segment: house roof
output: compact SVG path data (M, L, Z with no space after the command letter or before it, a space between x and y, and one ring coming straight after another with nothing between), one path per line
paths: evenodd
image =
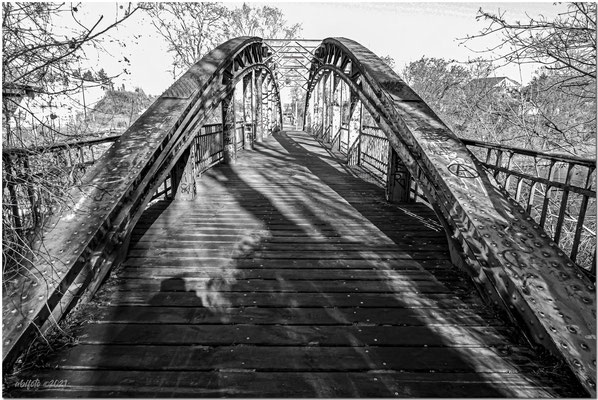
M517 82L507 77L502 76L504 77L490 77L474 79L469 82L472 83L480 83L485 85L496 86L497 86L505 80L506 80L513 84L517 86L522 86Z

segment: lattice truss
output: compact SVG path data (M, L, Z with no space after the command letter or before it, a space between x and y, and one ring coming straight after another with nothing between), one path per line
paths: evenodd
M278 83L279 90L286 88L300 87L307 92L308 87L307 83L309 78L308 73L316 48L321 44L321 40L317 39L264 39L263 42L270 48L271 52L266 61L271 61L271 65L274 65L273 71Z

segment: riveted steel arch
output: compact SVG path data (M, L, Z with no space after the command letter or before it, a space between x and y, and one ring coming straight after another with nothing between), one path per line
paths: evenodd
M444 226L450 243L453 261L467 270L484 294L504 308L515 321L525 328L529 339L563 358L590 394L595 395L596 345L595 286L575 265L520 205L510 197L485 170L459 139L403 80L373 53L356 42L345 38L327 38L317 49L311 64L305 108L308 111L315 86L325 73L333 73L347 83L356 94L387 136L393 149L422 189Z
M159 185L163 182L211 114L234 88L236 83L253 71L259 71L271 81L276 118L282 123L282 113L278 88L268 57L268 49L259 37L239 37L225 42L203 57L158 98L104 154L83 178L83 183L69 192L71 203L62 209L57 209L43 234L43 243L38 243L47 257L38 261L29 274L5 285L4 293L11 301L4 301L3 364L10 364L33 335L48 321L60 319L80 297L93 294L111 267L121 261L126 253L130 233Z

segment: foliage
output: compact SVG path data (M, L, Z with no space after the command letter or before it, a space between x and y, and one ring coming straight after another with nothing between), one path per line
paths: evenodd
M229 12L226 7L218 3L202 2L177 2L175 3L149 3L144 5L146 12L151 16L152 24L168 44L168 51L173 54L172 69L173 77L177 77L213 48L225 40L225 33Z
M152 23L159 33L168 43L168 50L173 54L172 69L173 78L176 78L212 49L228 39L240 36L259 36L263 38L283 38L296 37L301 29L300 24L288 25L281 10L270 6L252 7L244 3L241 7L231 10L222 4L205 2L199 3L184 3L148 3L143 6L152 18Z
M226 35L227 39L233 38L239 36L258 36L264 38L281 38L283 39L296 38L301 30L301 24L288 25L281 10L277 8L268 6L258 7L252 7L244 3L241 7L232 10L228 15L228 22L226 26Z
M387 55L386 56L380 57L382 61L392 69L394 69L394 68L396 64L395 60L391 56Z

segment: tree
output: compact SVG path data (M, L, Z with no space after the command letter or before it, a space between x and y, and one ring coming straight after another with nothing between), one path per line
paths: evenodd
M507 63L528 63L541 64L549 71L554 71L556 75L560 76L560 87L564 90L572 89L577 95L581 95L588 88L588 84L596 85L596 3L569 3L565 12L561 13L552 21L543 16L532 18L526 23L506 21L505 12L497 14L485 12L481 8L477 18L488 21L489 25L477 35L467 37L463 42L468 42L476 38L488 36L500 36L500 43L493 48L487 50L503 52L497 59L502 60ZM589 92L590 97L595 97L595 93Z
M467 83L470 77L468 71L462 66L452 60L447 60L436 58L429 58L423 57L419 60L408 64L404 69L402 73L403 78L424 100L431 108L441 115L448 116L455 102L450 100L456 95L457 90Z
M511 121L529 137L538 139L531 141L545 150L557 150L577 155L590 154L587 148L595 145L596 104L596 3L568 3L564 11L551 20L543 16L531 18L525 23L508 21L505 13L494 14L480 10L477 18L488 21L489 25L479 33L465 38L462 43L469 44L481 37L495 37L500 40L497 46L480 51L486 53L494 52L499 54L493 57L495 62L510 64L526 64L531 63L542 67L537 76L523 93L521 108L526 111L514 115Z
M386 56L380 57L382 61L392 69L394 69L394 68L396 64L395 60L391 56L387 55Z
M201 3L182 2L178 3L148 3L143 6L150 16L153 25L157 31L166 41L168 45L168 51L173 54L172 69L173 78L177 77L208 52L226 39L227 24L229 11L225 6L217 3L201 2Z
M58 95L78 93L84 84L79 65L86 60L86 50L101 48L101 40L107 33L132 16L139 7L121 6L122 11L107 25L102 25L103 16L99 16L92 26L85 26L77 16L82 5L59 3L16 3L6 2L2 4L3 82L3 93L9 93L14 96L3 96L3 110L4 122L3 142L12 146L26 145L23 137L14 134L21 129L10 129L19 121L14 121L16 108L22 110L25 115L47 130L57 131L39 119L35 111L20 103L24 93L37 95L50 102ZM56 22L59 18L64 20L65 15L70 15L70 28L60 28Z
M169 52L173 54L172 69L173 78L177 77L212 49L228 39L240 36L259 36L265 38L288 38L297 36L301 29L301 24L288 25L281 10L277 8L266 6L259 8L244 4L239 8L231 10L219 3L148 3L145 7L152 19L152 23L159 34L167 41Z
M279 38L283 39L296 38L302 29L300 24L288 25L281 10L274 7L264 6L260 8L256 7L254 8L244 3L242 6L231 11L228 16L230 23L227 24L227 30L226 35L228 39L240 36L258 36L264 38Z

